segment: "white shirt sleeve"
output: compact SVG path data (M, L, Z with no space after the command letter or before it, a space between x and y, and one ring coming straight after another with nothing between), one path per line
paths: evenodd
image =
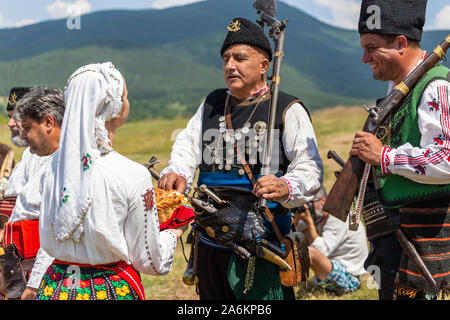
M125 236L131 263L138 271L146 274L157 275L163 275L168 273L171 267L177 242L177 237L173 232L166 230L160 232L159 227L159 223L154 193L150 179L145 178L141 183L136 183L135 189L131 191L129 199L129 209L125 224Z
M191 190L196 173L196 171L202 160L202 122L204 103L202 103L195 114L189 122L186 128L179 133L172 148L170 159L166 168L161 171L161 176L162 176L168 173L176 173L185 178L187 182L187 190Z
M327 221L324 226L321 236L317 237L310 245L318 250L324 255L328 257L341 245L346 234L348 228L346 224L340 220L328 217Z
M421 136L420 147L413 147L409 142L397 148L384 147L381 156L381 169L383 174L395 174L403 176L419 183L428 184L446 184L450 183L450 125L449 100L450 82L443 80L437 80L428 85L423 94L418 109L418 123Z
M52 263L54 259L50 256L41 248L38 251L33 268L28 281L27 286L33 288L38 289L41 281L45 273L48 268Z
M22 154L21 159L13 169L12 173L8 180L5 190L5 197L10 197L17 196L20 192L25 184L27 180L27 165L33 155L29 152L29 148L25 148Z
M349 216L345 222L333 216L329 215L323 228L322 235L318 237L312 242L311 246L315 248L328 258L329 260L339 262L345 265L348 273L355 275L360 275L366 273L364 267L364 263L368 255L368 249L365 228L360 220L358 228L356 231L349 230L348 226Z
M323 165L318 151L315 133L312 124L306 111L299 103L295 103L286 111L285 118L285 126L282 138L285 152L290 163L287 169L287 173L281 178L288 184L289 190L289 197L283 204L284 207L289 208L299 207L312 199L320 188L323 180Z

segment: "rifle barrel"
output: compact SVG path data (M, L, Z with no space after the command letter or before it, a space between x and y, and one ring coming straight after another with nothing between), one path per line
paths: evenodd
M327 155L328 159L332 159L335 160L336 163L343 168L345 166L345 162L334 150L330 150Z
M285 28L281 27L278 35L273 35L275 39L275 56L273 64L273 70L272 74L270 110L266 144L266 148L264 148L263 164L261 172L262 175L267 175L271 173L273 149L275 131L275 125L277 109L279 90L280 75L282 58L283 58L283 51L285 35ZM258 202L258 207L263 208L266 206L267 200L261 197ZM271 30L275 33L275 29Z
M406 237L402 231L399 229L394 233L397 239L403 250L408 257L415 265L421 273L431 287L434 291L438 291L438 288L436 282L429 271L422 259L413 245Z

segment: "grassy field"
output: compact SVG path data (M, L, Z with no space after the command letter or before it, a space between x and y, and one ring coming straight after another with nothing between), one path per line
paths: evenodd
M323 110L312 113L312 119L317 139L319 149L324 165L324 184L328 191L333 184L335 179L333 172L340 167L332 160L326 158L329 150L334 150L346 161L354 133L362 128L367 113L360 107L335 107L335 108ZM188 119L177 119L173 120L151 120L124 124L116 133L114 144L117 151L137 162L144 163L153 155L157 156L161 162L157 167L161 170L167 164L170 154L170 149L177 132L186 126ZM158 300L198 300L194 287L183 285L182 276L186 267L180 243L177 248L175 259L171 272L166 276L156 277L143 275L143 281L146 293L147 299ZM366 284L366 276L362 277L362 288L354 293L341 296L337 296L324 292L321 288L314 285L312 281L313 275L311 271L309 282L296 289L296 295L297 299L318 300L340 299L361 300L373 300L378 298L376 290L368 290ZM9 144L9 130L4 123L0 125L0 142ZM15 160L19 161L22 150L15 147ZM185 245L185 255L189 255L190 245ZM186 231L183 237L187 235Z

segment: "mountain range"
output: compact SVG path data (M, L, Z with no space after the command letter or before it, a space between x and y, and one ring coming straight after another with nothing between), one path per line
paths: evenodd
M206 95L215 88L224 87L221 58L219 51L227 32L226 28L233 17L244 17L255 22L259 17L252 5L254 0L208 0L187 5L159 10L119 10L96 12L80 16L80 29L68 30L65 19L47 21L19 28L0 29L0 96L7 96L11 87L20 86L47 85L63 89L68 78L78 67L90 63L110 61L122 72L126 79L131 106L130 119L184 116L192 115ZM279 1L277 18L281 20L288 19L281 76L280 89L303 100L310 110L339 105L352 105L371 102L385 94L387 85L373 80L369 66L361 64L362 50L359 45L359 34L355 31L337 28L324 23L298 9ZM422 48L430 51L448 35L449 31L424 31Z

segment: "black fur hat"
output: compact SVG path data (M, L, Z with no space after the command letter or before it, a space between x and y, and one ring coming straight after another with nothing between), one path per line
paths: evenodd
M14 108L16 104L19 100L23 98L23 96L30 92L31 87L15 87L10 90L10 93L9 98L7 104L7 108L6 106L7 111L11 111L15 109Z
M370 33L394 35L404 35L409 39L415 41L421 41L426 11L427 0L362 0L358 29L359 33Z
M223 44L220 52L222 57L226 49L231 46L238 43L245 44L249 44L261 48L267 52L269 56L269 61L273 60L272 59L272 49L269 41L264 32L262 28L254 23L244 18L234 18L230 24L227 28L228 32Z

